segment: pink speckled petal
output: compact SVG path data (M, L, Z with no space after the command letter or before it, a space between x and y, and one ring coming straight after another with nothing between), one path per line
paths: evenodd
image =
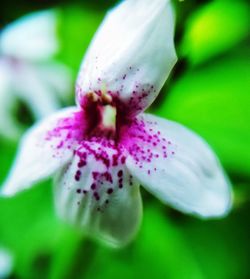
M112 246L122 246L131 240L138 230L141 221L142 209L141 199L139 189L139 185L129 173L125 165L126 155L121 147L115 146L112 141L96 142L93 139L90 143L86 141L80 145L76 151L72 162L63 169L59 171L55 183L55 201L58 213L61 218L67 222L70 223L91 236L101 240Z
M70 127L70 122L74 121L75 116L78 112L78 108L72 107L56 113L37 124L26 133L23 138L19 147L19 151L12 169L6 181L1 190L1 195L11 196L23 190L31 187L36 182L50 176L58 169L63 166L72 158L73 154L74 141L68 135L70 129L75 131L74 127Z
M82 64L77 83L77 100L79 104L83 103L85 95L90 92L95 92L99 95L105 92L122 102L127 106L126 113L135 114L147 108L155 99L166 80L177 59L174 46L174 19L173 10L170 1L166 0L128 0L123 2L109 13L95 36L93 41Z
M162 201L186 213L194 214L204 218L209 217L216 217L225 215L231 207L231 190L230 184L217 158L211 149L200 137L181 125L161 118L146 114L137 117L137 119L131 126L129 130L124 133L124 144L131 155L126 162L128 168L132 175L149 191Z

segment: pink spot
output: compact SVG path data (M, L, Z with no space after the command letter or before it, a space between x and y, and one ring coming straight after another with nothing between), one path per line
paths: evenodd
M123 171L121 170L117 173L118 177L122 177L123 175Z
M107 190L107 194L112 194L113 193L113 189L111 188L110 188Z

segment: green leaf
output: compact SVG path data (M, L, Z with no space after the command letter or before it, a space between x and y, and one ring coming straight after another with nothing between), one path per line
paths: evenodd
M146 277L142 278L164 278L179 279L183 278L198 279L206 278L202 272L198 261L195 257L188 241L184 237L182 230L169 220L168 216L163 214L163 210L159 210L156 205L149 207L145 210L144 219L142 229L138 239L138 242L136 246L136 258L140 256L141 260L138 264L140 272L144 272Z
M58 245L53 254L51 261L49 274L48 279L61 279L74 278L75 274L72 273L79 272L81 267L86 268L86 263L82 265L84 257L89 257L89 255L85 255L86 250L83 255L79 255L79 251L81 252L85 248L82 235L74 228L64 225L62 228L60 236L58 239Z
M198 64L207 60L212 57L225 51L231 48L248 36L249 32L249 16L250 16L248 4L242 1L234 1L222 0L220 1L213 1L202 7L192 14L187 23L183 41L180 48L180 52L182 56L186 56L191 64Z
M249 278L249 253L250 249L249 234L250 227L249 218L250 202L238 211L234 211L226 218L222 220L206 221L202 221L194 218L189 220L182 228L183 234L190 245L196 258L199 259L199 264L201 268L206 275L205 279L212 279L217 278L224 279L245 278Z
M57 239L60 232L60 228L54 213L50 185L43 183L41 185L24 192L12 198L0 198L0 242L14 254L15 258L15 268L19 278L33 278L32 275L36 273L36 278L44 278L48 268L51 253L52 253L57 245Z
M174 120L183 124L194 130L208 141L212 145L226 167L231 173L250 177L250 154L249 150L250 136L250 111L249 107L250 101L250 89L249 64L245 55L234 57L227 57L215 64L211 64L202 68L188 71L177 81L170 90L168 97L164 100L155 112L161 116Z

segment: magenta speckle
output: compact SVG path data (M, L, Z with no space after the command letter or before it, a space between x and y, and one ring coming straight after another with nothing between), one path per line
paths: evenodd
M172 142L163 137L161 131L158 130L158 123L154 122L147 121L142 118L141 119L135 118L129 122L127 126L122 128L122 142L127 150L129 151L130 156L132 156L134 160L136 165L143 171L147 172L148 175L152 175L152 171L156 171L158 170L154 167L154 163L156 160L168 160L168 154L174 154ZM160 164L160 165L164 163L163 161Z
M110 188L107 190L107 194L112 194L113 193L113 189L111 188Z
M95 191L93 195L94 197L98 202L100 199L100 197L98 193L96 192Z
M78 167L81 168L85 166L86 166L86 161L81 160L78 164Z
M122 170L118 170L120 171L117 173L118 177L122 177L123 175L123 171Z

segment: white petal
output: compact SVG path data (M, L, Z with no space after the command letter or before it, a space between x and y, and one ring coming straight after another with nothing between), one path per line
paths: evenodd
M161 89L176 61L176 56L173 39L174 35L174 19L172 7L170 1L166 0L128 0L123 2L109 13L98 31L87 53L82 65L77 84L77 94L78 102L81 104L86 93L105 91L116 99L118 99L127 105L126 111L134 114L139 111L143 110L151 104Z
M58 45L56 37L56 12L51 10L52 11L46 11L34 13L30 14L19 19L9 25L4 29L0 35L0 50L4 55L22 59L34 60L38 60L45 59L54 55L58 48Z
M75 108L68 108L57 113L47 118L30 129L24 136L21 142L15 162L7 180L6 181L1 190L1 195L10 196L30 187L36 182L50 176L58 169L66 164L73 156L73 145L72 140L69 135L68 129L72 129L72 134L74 131L70 124L73 120L75 115L79 111Z
M210 148L201 138L179 124L156 117L151 115L143 114L136 121L128 131L124 131L124 137L123 141L131 156L127 161L127 165L129 170L139 181L142 185L162 201L171 205L177 209L187 213L192 213L204 217L213 217L225 215L229 210L231 206L231 194L230 183L225 175L219 162L215 155Z
M59 109L60 103L56 95L56 93L49 83L44 80L42 75L36 67L28 64L22 63L17 68L13 70L12 79L13 89L15 92L29 107L36 119L40 119L51 114Z
M9 278L11 273L13 269L14 263L13 255L7 250L4 248L0 247L0 279Z
M125 165L125 155L122 150L114 145L111 141L103 142L90 142L84 141L79 147L75 153L73 161L60 172L55 182L55 201L59 216L66 221L72 224L87 233L91 236L104 241L113 246L120 246L125 244L130 241L138 230L141 221L142 207L138 184L128 172Z

